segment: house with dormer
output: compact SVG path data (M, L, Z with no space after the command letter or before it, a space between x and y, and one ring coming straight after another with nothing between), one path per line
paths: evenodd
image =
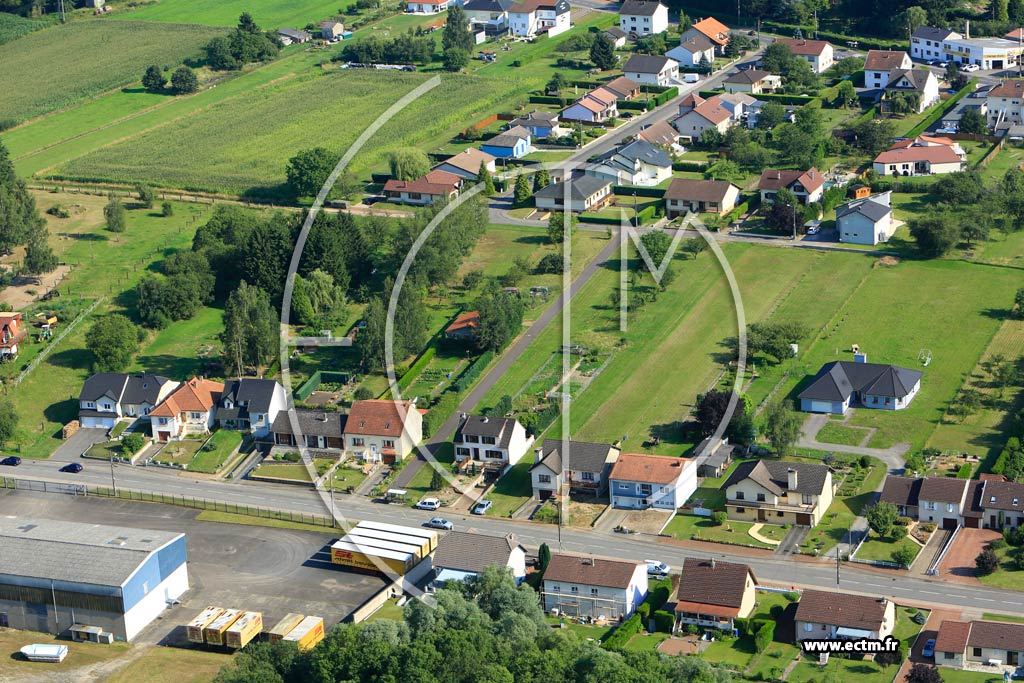
M150 411L153 437L160 442L185 439L190 436L201 436L210 432L215 424L215 412L225 385L204 378L194 377L175 388L166 398Z
M938 102L940 96L938 78L928 69L900 68L891 70L881 95L882 111L894 111L894 100L897 95L904 94L912 94L911 101L916 101L916 113L922 112Z
M833 500L834 492L831 470L825 465L766 460L755 460L740 463L720 488L726 493L726 508L729 518L739 521L754 522L780 525L793 524L812 527L819 523Z
M279 412L286 409L287 401L284 389L277 381L260 378L241 378L226 381L215 415L218 424L221 428L234 429L251 433L256 439L268 436Z
M663 149L643 140L637 139L603 155L586 169L585 173L606 180L618 185L643 186L656 186L672 177L672 160Z
M461 421L454 438L455 461L459 463L472 462L482 467L503 469L518 462L529 449L533 442L533 438L527 435L524 427L514 418L503 418L484 416L465 415Z
M121 418L146 418L154 407L158 404L177 387L178 383L163 377L146 373L127 374L123 373L98 373L89 377L83 385L79 397L79 423L84 428L112 429Z
M620 455L620 449L609 444L557 439L546 439L540 448L534 448L534 462L530 469L533 497L541 501L570 491L601 495L607 490L609 473Z
M812 166L808 171L767 169L762 171L758 184L758 190L760 191L762 203L771 204L779 190L786 189L793 193L799 201L806 204L820 201L824 190L825 179L823 174Z

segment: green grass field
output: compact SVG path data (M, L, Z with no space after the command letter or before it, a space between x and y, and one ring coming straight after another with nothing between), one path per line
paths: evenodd
M152 647L149 651L106 678L107 683L131 683L137 681L145 681L149 683L203 683L212 679L222 667L231 662L233 655L219 652L212 652L188 648Z
M180 0L158 0L137 8L115 13L110 18L120 20L201 24L211 26L234 26L243 12L249 12L260 26L266 29L289 27L301 29L310 23L318 24L321 20L333 17L339 9L352 4L346 0L294 0L288 3L275 0L197 0L191 3Z
M208 444L214 448L210 450L200 450L189 465L189 470L207 473L215 473L227 462L234 450L238 448L242 441L242 433L236 430L220 429L211 436Z
M729 520L719 527L709 518L692 515L677 514L669 523L663 532L681 540L703 540L720 543L770 549L775 547L762 542L750 536L748 532L753 525L745 522Z
M867 560L885 561L889 562L893 561L892 555L898 548L905 547L910 547L915 553L915 557L922 547L908 538L904 538L894 542L888 539L883 540L873 535L866 541L861 546L856 555L856 559Z
M16 41L0 46L0 90L6 94L0 103L0 119L25 120L79 103L85 99L137 81L149 63L165 67L177 66L187 57L197 54L200 47L224 31L203 26L130 22L105 22L85 20L30 33ZM46 69L46 77L41 79L40 71Z
M46 21L30 19L16 15L3 12L0 12L0 45L14 40L34 31L42 29L50 24Z

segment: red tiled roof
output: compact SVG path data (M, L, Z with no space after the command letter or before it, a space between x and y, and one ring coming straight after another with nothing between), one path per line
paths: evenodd
M958 163L962 161L952 148L943 145L939 146L920 146L887 150L878 155L874 161L878 163L890 164L909 163L920 161L926 161L939 164Z
M739 607L729 607L700 602L678 601L675 609L676 613L684 613L688 612L727 618L735 618L739 616Z
M881 627L885 612L887 599L814 590L805 590L802 595L798 605L795 619L799 621L824 624L857 629L876 631Z
M622 453L619 457L608 478L630 481L635 481L664 484L675 482L681 475L687 466L693 463L691 459L654 455Z
M456 189L458 183L452 182L432 182L425 176L412 181L406 181L390 179L386 182L383 189L384 193L416 193L437 196L447 196ZM454 174L442 171L434 171L430 173L443 173L447 176L458 179Z
M480 319L480 315L478 311L470 311L460 315L446 328L446 332L453 332L467 328L474 329L478 326Z
M936 652L950 652L963 653L966 648L969 634L971 630L971 626L970 622L966 622L951 620L943 620L939 627L934 648Z
M713 124L717 125L730 118L731 114L728 109L721 105L721 101L717 96L709 99L698 105L692 110Z
M748 565L689 557L684 560L682 575L677 594L678 601L676 611L698 611L702 613L733 617L737 616L745 595L748 576L756 586L756 579ZM724 612L709 611L714 608L728 611ZM691 608L698 605L698 609Z
M987 97L991 98L996 97L1011 98L1024 96L1024 81L1020 80L1007 80L994 88L988 92Z
M786 170L766 169L762 172L757 188L771 191L789 187L796 182L800 183L808 193L812 193L824 185L825 180L822 173L813 167L804 172L797 170Z
M345 433L360 435L400 437L403 433L404 417L415 408L411 402L407 401L373 400L354 401L346 421Z
M729 28L713 17L708 17L693 24L692 27L709 38L717 44L723 46L728 43Z
M640 562L615 560L597 557L561 553L552 556L542 578L546 581L617 588L628 588Z
M905 60L909 62L909 56L906 52L886 50L869 50L865 62L864 69L868 71L890 71L896 68L901 68Z
M680 102L680 106L688 106L692 108L696 107L705 102L705 99L698 94L694 93L690 93L683 98Z
M175 417L184 412L207 412L217 403L224 388L224 384L194 377L179 386L151 411L150 415L160 417Z
M787 45L790 48L791 54L804 56L808 55L817 56L821 55L829 44L825 41L816 40L790 39L778 38L775 42Z

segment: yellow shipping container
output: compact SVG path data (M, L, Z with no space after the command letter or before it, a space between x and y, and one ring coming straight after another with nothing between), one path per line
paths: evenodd
M306 651L312 648L323 639L325 634L324 629L323 618L314 616L308 616L282 640L290 642L297 642L299 651Z
M261 632L263 624L262 615L260 612L244 612L224 633L224 643L228 648L237 649L241 649L246 645L257 635Z
M276 624L268 633L268 639L271 643L279 641L283 639L289 633L300 623L305 619L305 615L292 613L287 615Z
M422 539L426 542L428 549L428 553L436 550L439 536L438 532L432 530L371 521L361 521L352 529L352 533L361 534L372 534L372 530L394 533L417 537Z
M186 625L188 641L196 643L204 643L204 638L203 633L205 628L225 611L222 607L208 606L203 611Z
M206 643L212 645L224 645L224 633L242 614L242 610L232 609L228 609L219 616L204 629L204 638Z
M402 553L380 549L372 551L344 541L337 541L332 546L331 555L332 563L347 566L378 572L384 572L380 566L382 563L390 571L397 574L404 574L418 562L412 553Z

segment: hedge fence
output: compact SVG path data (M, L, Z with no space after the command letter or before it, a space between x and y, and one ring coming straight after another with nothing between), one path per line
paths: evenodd
M916 126L906 133L906 137L913 138L923 133L943 116L954 108L958 102L974 90L977 85L977 79L973 77L964 88L940 105L930 114Z
M332 371L326 371L316 370L295 392L295 396L301 401L305 401L316 389L321 384L325 382L340 383L345 383L349 377L348 373Z

